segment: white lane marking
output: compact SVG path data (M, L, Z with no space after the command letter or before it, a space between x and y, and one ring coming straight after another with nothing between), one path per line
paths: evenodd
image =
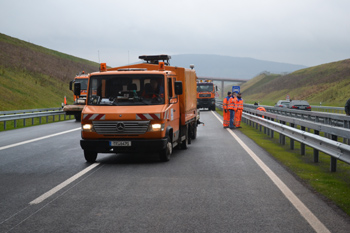
M279 179L277 175L251 150L249 148L232 130L228 129L228 131L246 151L251 157L261 168L274 183L294 206L306 220L312 227L316 232L321 233L330 233L330 232L319 219L315 216L293 192L289 189L287 185L285 185L283 181ZM224 122L213 112L212 112L217 119L222 123Z
M66 186L79 178L85 174L99 165L101 163L95 163L91 165L78 173L60 184L55 187L37 198L29 203L31 205L40 203L54 194Z
M58 133L45 136L38 138L33 139L21 142L9 145L1 147L0 146L0 150L2 150L18 146L33 142L45 139L56 136L72 132L78 130L82 129L80 127L78 128L70 130L66 131L65 131Z

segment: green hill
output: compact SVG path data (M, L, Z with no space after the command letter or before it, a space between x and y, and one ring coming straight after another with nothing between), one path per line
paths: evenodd
M340 61L303 69L302 69L286 75L266 74L262 74L248 81L241 86L243 97L247 103L252 103L260 101L260 104L273 105L280 99L286 99L287 94L292 99L301 99L306 100L312 105L319 105L321 101L323 106L344 106L346 101L350 98L350 59Z
M87 73L98 70L99 64L93 62L65 54L26 42L0 33L0 111L27 109L56 107L60 107L65 95L67 98L67 103L73 103L73 94L69 89L69 83L79 72L84 71Z

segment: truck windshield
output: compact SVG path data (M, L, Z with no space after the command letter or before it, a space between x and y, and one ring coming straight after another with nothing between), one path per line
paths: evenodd
M80 83L81 87L81 90L87 90L88 79L87 78L85 79L77 79L76 78L75 83Z
M198 84L197 87L197 92L212 92L213 90L213 84Z
M113 74L115 75L101 75L91 76L88 95L88 105L102 105L107 106L111 105L122 106L145 105L157 105L164 104L164 75L141 74L119 75Z

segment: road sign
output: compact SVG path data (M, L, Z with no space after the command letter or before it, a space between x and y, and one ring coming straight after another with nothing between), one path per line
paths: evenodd
M234 92L239 93L240 91L240 86L232 86L232 94Z

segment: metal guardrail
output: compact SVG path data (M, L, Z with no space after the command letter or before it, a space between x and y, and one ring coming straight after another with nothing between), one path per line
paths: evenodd
M253 121L257 130L259 127L261 132L264 126L264 132L273 138L274 136L274 132L278 132L280 135L280 143L285 145L285 137L290 138L290 149L294 150L294 141L297 141L301 143L301 154L305 154L305 145L314 148L314 162L318 162L318 158L319 150L331 156L330 170L335 173L336 169L336 164L337 160L340 160L350 164L350 146L344 143L338 142L338 137L342 137L344 142L350 143L350 132L349 125L350 117L342 115L318 112L311 112L299 110L283 109L268 106L264 106L267 112L258 111L255 109L259 106L254 105L244 104L243 121L248 121L247 124L251 125ZM314 134L304 131L308 128L314 130ZM222 103L218 102L217 107L222 110ZM320 131L324 133L326 137L319 136ZM294 128L300 126L301 130ZM262 118L263 115L266 119ZM287 122L289 126L286 125Z
M55 116L59 115L59 120L61 120L61 115L64 115L64 119L66 120L66 116L64 111L61 110L61 108L48 108L44 109L32 109L24 110L4 111L0 111L0 122L3 122L3 129L6 130L8 120L9 121L13 121L14 123L14 128L17 128L17 121L19 120L23 120L23 126L26 126L26 119L32 119L32 125L34 125L34 120L35 118L39 118L39 124L43 123L42 122L42 118L46 116L46 122L48 122L49 116L53 116L53 121L55 121ZM69 118L70 120L70 115Z
M322 106L312 105L311 107L313 111L328 112L332 113L345 114L345 107L336 107L326 106Z
M333 137L330 139L314 134L288 126L282 123L278 123L274 121L260 117L244 112L243 117L247 124L251 125L251 121L252 122L256 123L256 127L260 126L261 131L261 126L265 127L264 132L273 138L273 132L277 132L281 135L280 142L285 142L285 138L282 137L287 137L293 140L291 144L294 148L294 140L302 143L301 151L303 155L305 152L305 145L309 146L314 148L314 161L318 163L318 151L321 151L331 156L331 160L330 169L332 172L336 172L336 161L340 160L349 164L350 164L350 146L337 141L337 137ZM270 114L254 110L255 112L267 117ZM350 133L350 130L347 132Z
M350 128L350 117L343 114L339 114L324 112L313 111L297 110L285 108L274 107L263 105L258 105L260 106L259 107L263 107L265 108L267 112L275 113L279 115L283 115L306 120L315 122L319 122L324 124L342 127L345 128ZM244 104L244 108L247 109L247 108L256 109L258 106L257 105L249 104Z

